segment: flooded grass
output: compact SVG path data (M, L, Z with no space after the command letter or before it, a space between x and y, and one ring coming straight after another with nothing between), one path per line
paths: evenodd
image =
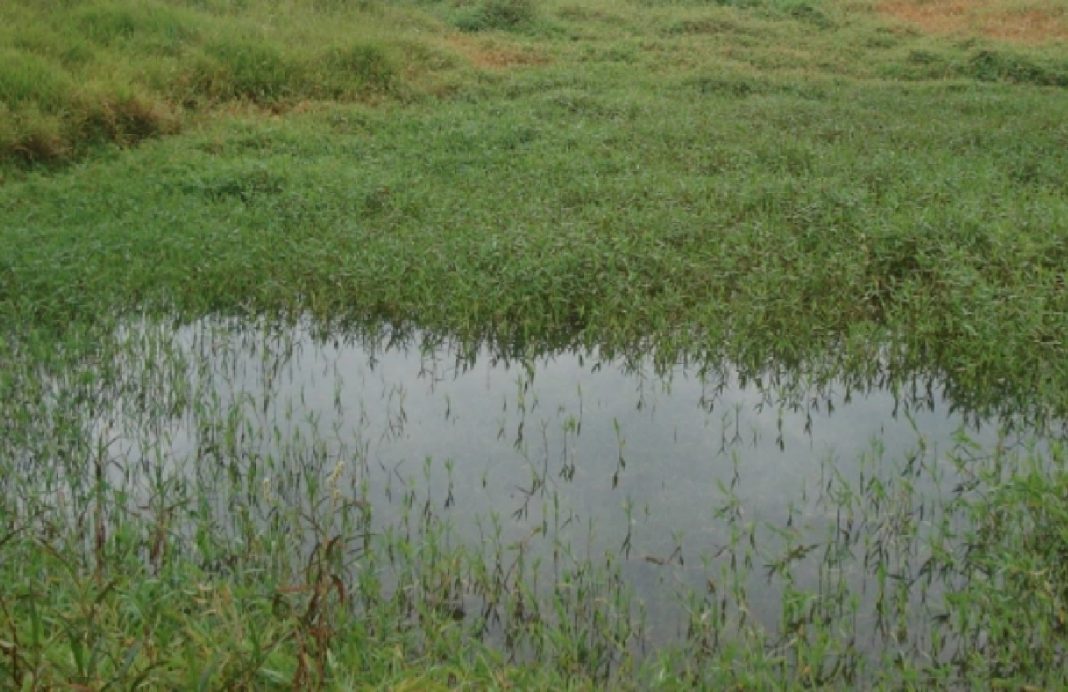
M0 198L0 686L16 688L691 687L1064 687L1068 650L1068 495L1063 428L1067 408L1068 62L1047 23L1039 40L1003 41L986 21L1003 13L1058 21L1043 3L993 3L946 35L886 17L891 4L861 1L707 3L579 0L388 3L83 1L68 13L18 1L0 8Z
M595 684L756 684L791 678L813 684L963 684L969 681L1059 679L1065 595L1059 585L1064 459L1061 429L1032 420L990 419L955 408L936 379L879 377L823 381L803 371L747 371L725 362L656 367L651 359L604 359L593 351L507 357L486 346L476 350L434 336L379 327L346 334L297 325L210 320L179 328L147 321L127 324L106 337L97 357L46 370L24 361L6 369L4 405L4 609L8 682L20 685L131 683L186 685L232 686L348 684L389 680L388 661L366 661L369 652L390 651L404 671L461 666L432 680L455 685L487 661L501 680L548 680L560 675Z

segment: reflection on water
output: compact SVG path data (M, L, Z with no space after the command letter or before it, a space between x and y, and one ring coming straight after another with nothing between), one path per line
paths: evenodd
M472 351L428 334L367 331L345 337L319 334L309 325L282 326L213 319L178 328L148 322L127 324L99 358L50 377L19 370L7 386L23 403L6 406L0 463L18 472L0 475L2 499L46 534L63 525L80 544L56 548L92 556L109 534L141 535L140 559L157 575L169 554L212 572L262 573L265 585L306 583L306 567L331 550L332 571L348 593L367 594L367 613L377 598L427 601L511 650L538 650L530 608L564 603L582 636L618 649L683 639L714 650L708 638L756 635L760 649L797 639L797 626L816 621L841 642L842 659L904 645L926 660L951 655L929 632L940 593L964 572L926 573L934 548L947 552L968 512L948 508L943 499L974 487L967 466L1013 446L1047 439L1021 423L1011 435L997 422L955 412L936 379L830 378L794 371L743 372L729 364L685 364L657 370L649 358L607 359L594 352L561 352L508 360L487 349ZM538 594L557 589L537 604L523 589ZM624 588L637 599L611 601Z
M221 397L223 410L238 402L253 428L246 432L257 453L269 456L273 441L304 435L325 441L332 459L386 471L395 478L422 477L424 461L430 459L432 486L458 515L494 510L512 515L528 504L529 498L550 486L568 500L579 518L596 514L610 527L612 515L628 502L641 510L649 541L658 533L701 533L711 530L708 513L720 483L736 479L740 496L751 511L770 520L785 518L783 499L818 483L823 460L856 458L872 451L896 459L913 450L921 438L934 447L954 445L955 434L965 431L982 444L996 441L996 430L948 413L948 404L924 388L922 398L907 398L879 389L848 395L833 384L812 392L795 383L782 390L751 380L743 384L731 370L700 374L681 367L657 376L646 363L625 367L569 352L512 364L479 353L472 361L445 350L426 353L411 345L381 349L362 344L315 340L299 329L268 345L257 332L204 330L196 326L181 335L208 370L201 373L201 385ZM178 427L175 455L181 456L199 441L192 429Z
M279 330L213 320L174 331L140 324L123 333L143 362L127 364L136 382L97 423L97 436L110 440L109 478L148 502L161 477L177 473L216 498L220 524L232 513L236 493L262 501L259 521L268 523L276 506L299 507L318 497L308 513L322 512L322 496L345 497L374 506L377 527L394 526L414 510L446 520L457 540L492 551L503 544L556 564L562 551L585 556L615 555L623 576L645 605L652 639L668 638L682 623L675 592L712 583L717 573L714 557L738 539L739 525L774 542L782 538L768 527L789 527L799 544L813 546L843 527L841 503L827 501L835 483L859 483L890 467L916 476L916 496L936 492L955 472L946 452L1011 444L995 427L953 412L934 382L814 384L799 373L743 375L730 367L678 367L655 373L649 360L603 361L594 353L562 353L509 361L484 351L473 354L417 335L319 339L305 326ZM768 559L756 557L749 580L752 615L774 628L779 593L762 579ZM796 577L816 584L821 577L815 563Z

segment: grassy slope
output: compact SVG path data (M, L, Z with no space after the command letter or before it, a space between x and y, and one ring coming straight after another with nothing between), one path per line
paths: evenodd
M307 100L376 102L385 97L412 98L421 93L450 89L450 72L464 65L455 52L424 36L438 25L423 15L384 5L344 3L259 2L255 3L85 0L5 3L0 15L0 159L23 163L63 161L84 156L93 145L103 142L132 143L151 136L179 131L205 114L239 101L269 110L285 110ZM434 82L423 79L433 72Z
M1068 62L1063 45L1015 46L980 38L932 37L871 17L864 4L551 2L512 17L465 5L345 3L272 3L116 2L5 3L0 9L0 150L7 161L0 196L0 316L22 331L93 320L120 311L312 311L327 317L382 317L510 340L601 343L625 349L650 338L664 348L721 351L745 361L826 358L828 344L847 342L832 358L864 364L874 339L896 336L901 363L947 371L963 395L992 400L1010 393L1065 407L1068 238ZM100 584L88 572L67 574L30 542L9 549L4 564L31 564L57 579L44 629L20 600L24 637L52 631L36 669L62 678L101 682L122 669L128 633L145 621L185 643L182 652L144 674L160 684L196 684L180 677L218 651L203 680L286 684L303 664L304 629L275 618L252 576L228 584L176 565L172 580L141 581L136 548L115 558L115 585ZM417 646L357 630L336 649L335 681L354 669L380 681L448 685L469 678L542 684L558 673L503 670L480 651L404 660ZM110 657L87 674L64 637L81 631L113 633L99 640ZM99 146L182 130L187 133L122 151ZM249 654L251 629L279 648ZM24 166L27 161L75 162L60 170ZM450 643L448 622L433 641ZM453 26L508 31L455 32Z

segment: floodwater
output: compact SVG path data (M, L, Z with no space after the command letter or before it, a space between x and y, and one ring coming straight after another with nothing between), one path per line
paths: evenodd
M739 524L795 527L807 541L823 541L839 519L825 496L833 481L924 467L915 489L933 493L951 481L958 452L1014 443L992 424L954 412L935 381L900 383L894 388L837 381L815 385L796 373L744 376L728 364L702 368L687 364L656 372L650 360L603 360L595 353L564 352L521 359L503 359L486 348L471 353L421 334L318 338L308 325L273 328L210 319L172 331L140 325L127 328L126 337L147 361L162 358L182 366L159 383L162 415L150 423L129 404L102 429L120 441L112 447L114 481L130 482L132 467L143 467L145 480L159 475L158 469L194 475L226 446L246 461L245 477L232 483L288 505L301 505L315 484L370 502L382 524L398 521L411 506L447 521L457 540L490 551L489 525L501 526L495 545L545 547L565 545L578 556L613 556L626 581L645 605L653 640L667 638L681 626L672 598L682 588L698 588L718 575L713 561ZM758 564L751 581L754 616L773 626L778 606L773 588L764 585ZM151 379L156 371L141 364L142 376Z

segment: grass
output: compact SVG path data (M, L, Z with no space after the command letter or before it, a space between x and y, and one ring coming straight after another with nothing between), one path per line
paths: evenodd
M307 101L376 102L384 98L409 99L450 89L453 74L463 71L463 59L438 40L422 38L437 25L420 14L371 3L321 3L309 10L302 3L263 2L238 6L227 2L57 2L8 2L2 10L4 59L0 74L0 155L10 163L46 163L81 158L100 143L132 144L157 135L177 132L211 113L241 105L270 111L289 110Z
M583 627L515 618L515 636L542 667L482 644L434 598L457 579L507 610L534 597L523 580L493 581L492 565L452 544L425 559L449 527L409 516L412 531L358 544L367 561L401 553L394 588L362 583L335 549L367 527L361 504L331 508L328 493L302 489L319 509L291 520L313 532L325 516L344 515L310 554L273 529L274 546L248 524L234 534L217 527L204 489L159 477L146 513L126 512L128 491L93 478L87 427L109 399L138 391L178 397L185 372L171 351L151 351L141 370L173 374L159 390L126 378L136 358L115 342L114 326L137 314L190 321L207 314L312 316L323 324L405 323L516 354L571 347L709 361L815 370L828 379L850 373L931 374L945 381L952 402L967 409L1062 419L1068 406L1068 304L1064 268L1068 263L1068 60L1054 3L989 2L946 29L918 3L776 0L707 3L659 1L279 2L55 0L4 3L0 10L0 396L4 404L0 496L0 677L15 686L410 686L599 684L721 684L1058 685L1064 667L1063 452L987 450L956 465L969 482L937 502L944 524L913 530L915 507L902 500L895 537L874 562L889 570L895 559L952 591L936 620L909 629L874 663L847 646L848 590L829 601L797 588L782 569L784 625L806 624L782 642L738 620L745 570L727 574L734 605L696 594L687 645L638 660L629 655L637 631L611 561L575 562L568 588L541 607L594 604ZM884 487L840 487L833 501L869 518L860 535L886 537L886 497L908 497L909 484L886 471ZM983 17L1043 12L1045 29L1000 36ZM219 482L252 481L240 447L217 458ZM847 560L839 535L820 550L829 575ZM245 484L225 520L236 522L255 500ZM282 466L300 467L309 450L295 448Z
M1063 8L1050 3L1023 1L1018 2L977 0L972 2L929 3L921 1L885 2L878 6L881 11L906 23L926 31L942 34L964 36L980 34L1016 43L1044 43L1064 39L1068 34L1068 17Z

